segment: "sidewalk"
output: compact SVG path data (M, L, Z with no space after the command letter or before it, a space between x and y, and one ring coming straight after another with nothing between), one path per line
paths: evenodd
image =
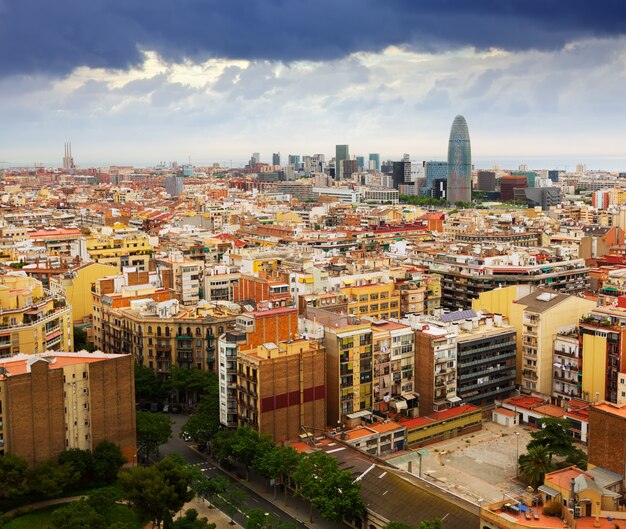
M192 508L198 512L200 518L206 517L209 523L216 523L216 529L236 529L242 527L236 523L232 525L230 523L230 518L216 507L210 509L208 502L199 498L195 498L190 502L185 505L181 512L176 515L175 519L184 516L185 511Z

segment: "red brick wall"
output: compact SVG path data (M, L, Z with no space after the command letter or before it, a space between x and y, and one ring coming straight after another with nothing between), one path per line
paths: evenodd
M592 406L590 407L589 416L588 459L589 463L604 468L621 475L625 475L626 458L626 418L600 410Z

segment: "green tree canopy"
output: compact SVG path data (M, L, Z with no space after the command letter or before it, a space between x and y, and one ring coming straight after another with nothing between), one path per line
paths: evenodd
M278 447L274 446L272 448L261 452L254 460L254 468L258 471L265 477L274 480L274 500L276 498L277 479L285 480L296 469L300 456L296 450L288 446L282 446ZM285 495L285 503L287 503L287 486L284 487Z
M103 440L95 448L93 454L93 464L94 476L97 482L101 484L109 484L114 482L120 469L126 462L126 461L118 445L105 440Z
M63 451L59 456L58 461L62 464L67 464L73 467L74 470L79 473L81 482L86 482L91 476L93 472L93 456L91 452L87 450L82 450L77 448L73 448Z
M28 465L25 459L11 453L7 453L0 458L0 498L14 498L24 494L27 490L27 486L26 481L28 473Z
M29 474L28 482L30 491L36 495L45 498L49 498L59 496L65 491L76 485L80 480L80 474L71 464L61 464L54 460L50 460L39 463Z
M543 484L545 474L551 472L557 468L556 464L552 462L549 447L538 445L529 448L527 453L519 456L519 464L520 476L524 482L533 487Z
M151 467L137 467L120 472L119 481L125 497L140 515L150 519L157 527L164 519L171 519L172 513L181 509L186 503L192 499L194 494L190 487L193 477L193 473L190 467L182 461L180 457L168 456Z
M137 402L146 402L163 400L167 396L167 391L163 387L162 383L158 379L154 370L148 367L143 366L139 364L135 364L134 374L135 376L135 394Z
M297 493L311 503L311 508L315 507L325 519L337 521L344 517L353 518L361 516L365 509L360 496L360 486L358 482L354 482L352 476L349 472L339 469L336 459L323 452L316 452L301 457L296 468L293 473L292 478L298 486ZM312 508L309 515L312 522Z
M166 415L137 411L136 418L137 444L140 452L148 459L152 456L157 456L159 452L159 447L170 439L172 434L172 428L171 419Z
M234 514L242 510L247 497L246 493L240 488L238 486L232 485L224 492L223 497L226 503L224 511L231 519L231 524L234 524Z
M202 475L195 478L193 482L192 487L196 496L206 499L209 503L209 508L213 508L212 501L214 497L225 492L230 482L224 477L220 476L216 476L212 478L207 478Z
M74 346L74 350L77 351L85 350L90 352L95 350L95 348L92 344L88 342L88 338L87 333L83 328L78 326L74 326L73 328Z
M211 377L200 398L196 413L190 416L188 420L181 430L181 435L187 435L196 442L201 443L205 443L211 441L221 428L219 413L219 386L215 377Z
M56 510L52 513L51 520L56 529L106 529L108 525L105 517L94 510L92 506L85 500L80 500L69 504Z

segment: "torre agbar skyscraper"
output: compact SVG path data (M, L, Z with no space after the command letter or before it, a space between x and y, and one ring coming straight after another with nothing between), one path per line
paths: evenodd
M461 201L471 203L471 147L468 127L465 118L461 115L457 115L454 120L450 132L448 152L447 201L451 204Z

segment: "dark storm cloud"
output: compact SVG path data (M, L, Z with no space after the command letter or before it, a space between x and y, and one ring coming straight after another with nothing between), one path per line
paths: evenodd
M626 32L626 3L621 0L435 0L0 0L0 75L43 73L62 75L79 66L124 68L141 63L141 49L155 50L168 60L199 59L214 57L292 61L302 59L323 60L336 59L357 51L376 51L391 45L406 46L411 49L433 51L463 46L474 46L481 49L493 47L514 50L559 48L569 41L586 37L617 36Z

